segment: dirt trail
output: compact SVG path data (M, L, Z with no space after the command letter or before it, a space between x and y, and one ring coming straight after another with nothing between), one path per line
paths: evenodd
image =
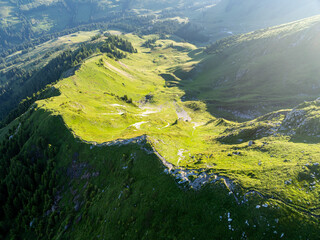
M119 64L128 69L130 68L125 64L120 61L117 62L121 63Z
M163 127L157 129L162 129L166 128L170 126L170 123L167 123L167 125Z
M196 129L198 127L204 125L202 123L192 122L194 124L193 128L192 135L193 136Z
M140 107L141 110L143 110L145 111L137 115L145 117L151 114L157 113L161 111L161 108L149 107Z
M105 64L107 68L109 68L127 77L128 78L133 79L134 77L130 74L112 65L106 61L104 61Z
M132 126L139 130L141 129L141 125L147 123L146 121L141 121L143 122L139 122L131 125Z

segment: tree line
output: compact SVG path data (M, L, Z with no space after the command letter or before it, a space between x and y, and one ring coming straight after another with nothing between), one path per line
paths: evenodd
M27 110L35 101L59 94L55 89L48 85L59 80L63 72L75 67L88 57L99 52L107 53L109 57L118 59L125 58L127 53L133 53L137 52L130 42L117 36L109 36L103 43L91 43L80 46L76 51L67 50L62 53L50 61L46 66L39 70L35 71L28 71L15 68L7 72L5 75L7 79L11 79L12 80L0 88L0 115L4 119L0 127L2 127L9 123Z
M113 58L120 59L124 58L127 56L125 52L132 53L137 53L137 51L130 42L117 36L109 36L99 48L101 52L106 53L107 53L108 56Z
M176 20L154 21L156 20L154 16L139 16L136 14L130 13L126 13L126 16L119 13L117 14L113 14L103 19L98 20L94 22L63 30L63 31L46 34L42 36L31 36L20 33L19 41L9 38L0 28L0 47L2 47L0 56L3 58L13 53L21 50L25 51L44 42L66 35L81 31L90 31L98 29L103 31L109 28L118 28L124 31L142 35L151 34L175 34L187 41L208 42L208 37L200 32L203 32L201 28L191 23L180 23ZM17 32L26 30L23 28ZM17 31L12 31L12 33L16 34ZM22 41L24 43L17 44Z

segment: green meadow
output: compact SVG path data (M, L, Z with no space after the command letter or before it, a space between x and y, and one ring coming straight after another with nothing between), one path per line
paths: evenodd
M212 1L98 0L66 1L54 0L28 1L0 0L0 34L3 38L0 70L0 239L152 239L318 239L320 211L320 152L319 43L320 15L310 17L319 4L314 0L303 5L294 0L246 1L240 4L235 0ZM283 22L289 23L268 27Z
M313 165L316 169L320 149L313 138L303 133L298 136L303 140L295 140L296 136L287 135L288 131L280 131L279 129L285 118L285 111L274 112L262 117L242 123L234 122L215 117L207 111L206 104L200 101L181 101L185 93L179 85L169 86L165 80L170 75L178 83L182 80L173 74L178 68L192 66L211 57L204 54L191 44L166 40L157 40L153 50L141 46L151 36L142 38L129 34L122 37L131 41L138 52L120 60L112 59L103 54L98 54L88 59L76 70L75 74L58 82L54 87L60 90L60 95L37 102L37 107L62 117L66 125L77 138L95 145L122 139L131 139L145 134L149 143L157 152L178 169L194 170L197 174L204 171L226 177L237 185L233 193L242 196L251 191L257 191L268 201L279 201L299 211L317 215L318 198L319 190L315 187L318 183L318 177L310 178L313 174Z
M7 194L0 226L1 234L13 239L17 236L28 239L40 238L59 239L185 239L280 239L316 239L318 233L320 164L319 138L320 134L320 102L317 98L317 88L314 84L318 61L315 29L319 26L319 16L309 19L225 39L203 48L187 43L177 37L169 36L124 34L117 30L109 30L110 34L118 35L132 43L137 53L122 52L127 56L117 60L113 54L100 53L101 46L108 37L104 35L92 40L98 31L74 33L42 44L28 52L19 53L21 58L16 65L24 69L42 67L62 50L69 49L76 52L80 43L88 43L94 50L61 75L60 79L46 88L45 96L51 96L36 102L23 114L0 130L0 170L4 177L1 182L1 193ZM308 61L293 56L305 56L309 56ZM25 176L26 180L22 185L20 175ZM33 63L28 62L27 58L34 59ZM6 58L14 58L14 54Z

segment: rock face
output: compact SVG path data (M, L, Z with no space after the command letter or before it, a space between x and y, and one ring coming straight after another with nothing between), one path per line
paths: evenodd
M320 100L316 100L311 102L305 102L301 104L295 108L289 113L287 115L283 121L279 130L282 132L286 132L287 135L294 135L298 134L312 136L320 136Z

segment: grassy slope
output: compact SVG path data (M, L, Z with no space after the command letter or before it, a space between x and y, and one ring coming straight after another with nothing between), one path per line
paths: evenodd
M213 39L220 39L224 37L230 36L230 34L237 34L244 33L259 29L277 25L312 16L318 14L320 5L316 0L312 0L307 2L302 2L298 0L284 0L280 1L274 0L264 0L260 1L252 0L247 0L240 3L235 0L222 0L217 4L208 9L204 9L201 17L197 16L194 20L201 23L211 35Z
M95 238L116 239L219 239L241 238L264 239L280 238L283 234L287 238L292 239L299 236L303 238L317 238L317 226L312 218L300 214L278 201L274 200L266 202L273 207L256 209L256 204L267 203L262 199L254 197L246 204L238 205L221 182L210 185L197 192L183 188L179 188L173 178L163 173L163 168L154 154L147 154L138 144L131 144L124 146L102 147L95 147L90 144L85 143L74 137L66 127L60 116L38 109L31 114L27 114L19 119L23 122L20 132L26 128L33 129L29 140L21 147L22 151L34 148L34 144L40 137L44 138L46 143L58 149L55 168L59 179L58 194L60 199L55 205L54 221L49 229L52 239L91 239ZM35 239L34 230L48 221L49 217L45 214L39 218L27 217L34 223L18 236L24 239ZM41 238L49 239L46 235Z
M32 96L32 91L30 86L30 82L35 81L30 78L22 84L20 81L14 80L16 77L7 79L5 75L7 72L13 69L18 69L26 72L31 71L35 71L33 75L54 59L67 50L76 50L81 44L89 42L91 38L99 32L98 30L92 31L85 32L81 31L76 33L67 35L57 38L36 46L28 51L19 51L6 57L4 60L6 65L2 64L0 66L1 77L0 78L0 87L9 85L12 90L11 94L3 101L0 102L0 114L2 119L17 107L18 103L24 98Z
M207 100L209 111L216 112L221 109L230 111L235 110L246 113L248 118L283 108L290 108L306 100L312 100L317 98L320 84L318 77L319 73L319 47L317 43L319 39L320 16L307 19L225 39L215 44L209 50L214 53L210 55L201 64L193 82L187 81L183 82L183 88L189 95L201 100ZM226 117L228 112L221 116Z
M299 173L304 171L304 165L316 162L319 156L319 147L313 143L313 138L305 142L293 142L290 137L281 136L277 133L270 135L275 127L282 123L284 117L282 113L241 124L217 119L209 114L201 102L193 102L200 108L196 110L187 107L192 102L181 102L180 97L185 93L177 87L165 88L165 82L158 74L169 73L173 72L179 64L191 65L200 60L202 56L193 54L199 52L191 45L164 40L156 41L159 46L153 51L140 47L144 40L132 35L125 35L138 49L139 53L130 55L120 63L100 55L90 59L72 76L59 82L55 87L59 88L61 92L60 96L38 102L39 108L49 110L62 117L72 132L83 140L100 143L121 138L127 139L146 134L149 141L161 155L174 165L202 172L203 168L221 175L229 177L240 186L239 192L243 194L250 190L259 190L269 201L283 202L289 206L309 212L317 213L316 208L319 204L318 196L319 192L318 188L308 191L310 183L299 177ZM187 121L178 120L177 112L184 112L180 109L185 109L191 119ZM140 101L148 94L154 95L153 102L144 104ZM126 95L133 100L133 104L128 104L116 97ZM175 47L168 47L171 43L185 47L185 51L177 51ZM255 139L255 144L248 148L248 141ZM290 179L294 183L289 185L284 182ZM99 66L100 58L105 64ZM277 200L270 200L272 196ZM196 57L191 59L188 55Z
M16 1L2 0L0 3L0 18L1 28L9 28L9 33L16 31L24 33L26 32L21 30L21 27L27 27L33 32L35 37L41 36L42 34L61 31L72 26L100 21L121 13L124 11L131 11L142 12L142 14L155 12L166 8L179 7L186 5L186 1L179 1L179 2L171 0L158 2L154 0L146 1L141 1L137 0L133 1L119 0L106 0L102 1L98 0L82 0L84 1L73 0L64 2L60 1L43 0L41 1L30 1L24 2ZM15 14L19 11L19 15ZM188 3L193 2L189 0Z
M5 61L9 67L1 67L2 72L6 72L15 67L21 68L27 70L34 69L38 68L39 69L46 65L49 61L56 57L60 54L65 50L70 49L76 49L80 44L88 42L92 37L99 33L98 29L95 31L81 31L76 33L63 36L46 42L42 44L38 45L31 49L25 52L19 51L12 54L4 58ZM1 79L1 80L5 82L5 79Z
M316 0L311 0L306 3L299 1L259 1L247 0L241 4L236 3L231 0L224 0L215 5L219 1L205 0L200 1L182 0L178 1L168 0L164 1L144 0L127 1L123 0L97 1L99 0L69 1L65 2L48 0L38 1L30 1L22 3L18 1L1 0L0 3L1 8L0 13L0 22L2 27L9 28L8 32L12 33L16 31L20 32L22 27L28 27L29 31L33 32L35 37L40 36L44 33L58 32L69 27L94 21L99 21L108 17L115 13L120 13L124 10L144 14L157 15L162 18L161 10L165 9L174 14L171 18L182 16L196 24L207 34L211 35L212 40L220 39L230 35L230 31L236 34L242 33L295 20L314 15L318 13L319 5ZM20 15L16 15L17 11Z
M51 30L58 31L62 30L71 23L75 24L78 23L89 22L91 16L95 20L106 16L104 14L116 11L120 11L123 4L121 1L80 1L70 1L67 3L62 3L58 1L51 1L47 0L41 1L30 1L25 4L15 1L1 0L2 11L0 12L1 22L4 27L19 27L24 17L31 23L33 31L38 33L45 32L50 32ZM14 17L16 16L12 13L20 10L22 18ZM85 15L83 11L85 8Z
M95 141L102 142L124 137L126 138L138 136L145 132L164 135L171 131L166 126L175 122L177 116L175 110L181 102L179 104L179 99L184 93L177 88L164 88L165 82L158 74L165 72L166 68L176 66L188 59L187 52L184 53L167 47L173 42L169 40L162 43L159 41L162 46L160 50L150 53L149 49L138 49L145 52L136 55L132 55L127 59L121 60L121 63L106 58L102 56L98 56L87 61L87 64L82 66L75 76L58 83L57 87L63 91L60 97L47 100L45 106L61 113L66 112L66 121L77 135L88 141ZM154 95L153 104L148 103L144 104L140 103L148 93ZM114 96L122 97L126 95L134 101L135 105L129 104L127 104ZM146 121L139 127L146 130L142 131L133 126L133 124ZM191 44L177 44L185 47L190 50L195 49ZM136 37L131 36L139 45L144 42ZM104 62L104 66L98 66L98 61L102 58ZM192 129L193 123L185 123ZM77 99L76 103L70 101L70 99ZM134 106L141 105L140 107Z
M165 40L158 40L156 49L152 50L140 47L145 40L131 35L125 35L140 51L120 61L115 61L101 55L88 59L74 75L59 82L56 86L62 95L38 102L38 109L27 121L29 125L35 127L34 142L40 136L45 136L55 145L59 145L58 169L71 168L75 153L79 155L78 162L91 165L86 170L75 164L74 169L80 168L81 176L61 178L60 186L66 186L61 203L67 210L69 215L56 224L56 236L62 239L75 239L92 238L93 234L111 239L127 238L148 239L162 236L166 239L183 238L240 238L244 231L249 238L278 238L284 233L287 238L316 238L319 212L319 170L316 163L319 156L318 140L311 133L318 132L318 102L301 105L291 113L301 109L307 112L306 117L286 118L284 112L273 113L249 122L237 123L215 118L206 109L206 105L198 101L182 103L181 98L188 90L200 89L200 98L207 99L210 94L202 93L208 78L213 72L212 61L221 61L221 54L207 57L192 45ZM259 191L266 199L256 199L248 205L237 205L232 195L228 196L225 188L218 185L210 185L198 192L178 188L172 178L162 173L161 165L154 155L148 155L136 145L102 148L94 147L95 144L122 138L127 139L147 133L149 142L163 156L174 165L200 172L204 169L230 178L239 186L236 193L243 194L251 190ZM317 28L318 18L313 18L302 24L288 25L265 32L252 33L235 39L235 45L223 51L227 55L253 41L252 50L261 49L261 44L280 33L282 46L274 49L275 45L266 46L272 57L288 45L296 42L309 27ZM204 71L195 82L182 82L174 74L182 65L184 70L190 70L205 57ZM100 189L83 203L81 210L71 211L78 196L85 198L84 191L87 181ZM237 57L253 59L262 65L268 60L261 60L261 54L250 56L244 50ZM81 139L92 143L81 142L67 131L57 116L61 116L68 129ZM289 133L288 124L292 125L296 134L283 136L278 133ZM254 96L247 95L243 97L245 104L255 101ZM133 104L128 104L115 96L133 98ZM18 123L14 122L0 133L0 139L4 138L8 128ZM85 177L86 172L99 172L99 176ZM256 204L268 203L269 207L257 209ZM153 95L152 101L144 103L145 95ZM312 31L310 42L317 39L316 31ZM297 126L290 124L297 121L308 123ZM228 223L228 212L232 214L233 223ZM248 140L255 140L254 146L248 146ZM189 121L177 120L181 114ZM233 74L237 73L242 64L236 66ZM257 89L258 94L263 94L265 89ZM277 96L278 87L271 88ZM284 96L280 101L288 101L289 97ZM232 65L231 58L227 56L226 61ZM291 54L295 55L298 51L295 47ZM246 89L241 89L241 93L247 94ZM284 130L277 130L282 123ZM294 29L289 36L285 32ZM317 66L311 64L313 71ZM184 109L190 117L185 116ZM248 218L249 227L245 222ZM303 90L308 91L308 86Z

